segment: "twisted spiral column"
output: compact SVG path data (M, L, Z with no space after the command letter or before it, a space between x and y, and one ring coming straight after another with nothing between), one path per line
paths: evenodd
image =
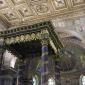
M56 59L55 62L55 75L56 85L61 85L61 79L60 66L60 59Z
M41 85L48 85L48 43L46 39L42 40L42 51L41 62L42 60L41 69Z

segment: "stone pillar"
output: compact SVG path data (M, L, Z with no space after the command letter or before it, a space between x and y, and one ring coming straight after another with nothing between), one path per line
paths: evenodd
M59 59L55 59L55 77L56 85L61 85L61 79L60 68L61 70L60 65L60 59L58 58Z
M41 85L48 85L48 43L46 39L43 39L42 42L42 50L41 63L42 61L41 68Z

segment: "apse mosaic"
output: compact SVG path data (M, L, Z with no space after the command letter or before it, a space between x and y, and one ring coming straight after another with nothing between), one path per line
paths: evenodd
M20 24L18 24L19 26L22 22L23 25L23 20L25 20L24 22L28 23L26 24L33 22L44 19L48 19L48 17L55 16L58 14L59 15L61 14L59 13L69 12L69 7L73 9L74 6L76 6L77 3L80 7L84 5L81 4L84 4L85 1L83 0L70 0L70 2L67 1L69 0L0 0L0 17L3 18L5 19L3 20L7 20L10 24L11 25L17 25L18 22ZM4 11L2 10L6 11L6 14L2 12ZM12 13L9 13L10 10ZM17 16L17 20L15 20L16 18ZM71 7L72 5L73 7ZM32 16L34 17L31 17Z

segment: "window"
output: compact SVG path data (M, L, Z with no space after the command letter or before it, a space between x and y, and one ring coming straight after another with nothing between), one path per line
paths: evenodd
M55 85L55 80L53 78L49 78L48 83L48 85Z

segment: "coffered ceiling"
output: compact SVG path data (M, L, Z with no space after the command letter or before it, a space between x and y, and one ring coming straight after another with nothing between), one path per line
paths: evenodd
M0 0L0 19L4 20L4 23L8 25L9 23L9 27L22 25L25 24L29 24L38 22L44 20L48 20L56 16L60 16L61 14L65 14L64 15L69 13L70 15L70 12L74 12L78 10L83 9L85 8L85 0Z

